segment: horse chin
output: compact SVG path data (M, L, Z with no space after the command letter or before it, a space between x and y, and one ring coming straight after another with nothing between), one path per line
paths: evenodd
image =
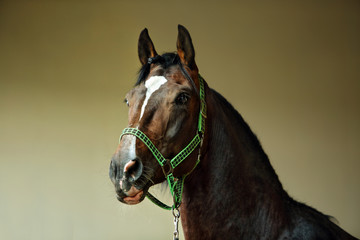
M130 205L134 205L139 203L144 200L149 188L149 186L147 186L142 189L138 189L134 186L132 186L129 191L128 191L124 194L117 194L117 199L121 202Z
M135 195L130 196L123 198L124 203L128 204L129 205L134 205L140 203L144 198L144 194L143 190L140 190L136 192Z

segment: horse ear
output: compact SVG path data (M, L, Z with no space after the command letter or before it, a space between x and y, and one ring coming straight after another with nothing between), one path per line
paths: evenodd
M152 41L148 33L148 30L145 28L140 34L138 44L138 53L140 61L142 64L143 65L147 63L149 58L154 57L158 55L155 49Z
M197 68L195 61L195 53L194 48L192 42L192 40L188 31L184 26L180 25L178 25L178 33L177 46L177 50L178 56L179 56L182 63L187 66L192 70L196 70Z

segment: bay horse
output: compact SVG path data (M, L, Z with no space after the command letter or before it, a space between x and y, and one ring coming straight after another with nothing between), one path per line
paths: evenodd
M291 198L283 188L281 183L259 141L242 117L224 97L209 87L199 73L195 60L195 52L189 32L183 26L178 25L177 52L158 55L146 28L141 32L138 44L138 54L142 66L135 86L127 95L125 101L129 108L128 126L121 135L117 149L111 160L109 175L115 187L117 198L120 202L131 205L140 203L146 196L158 205L166 209L172 209L176 220L180 216L186 240L220 239L356 239L332 222L329 217L310 207ZM170 207L163 204L152 196L148 191L151 186L164 182L167 179L175 203Z

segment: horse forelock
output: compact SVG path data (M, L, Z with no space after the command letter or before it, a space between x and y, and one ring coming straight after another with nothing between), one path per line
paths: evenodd
M151 67L151 63L161 67L161 69L165 70L174 65L176 65L180 63L180 61L179 56L175 53L167 53L160 55L150 63L149 62L145 64L141 67L139 71L138 78L135 85L137 86L138 85L145 81L150 73Z
M139 71L138 78L136 82L135 86L139 85L143 82L145 82L149 75L149 74L154 75L160 75L164 74L165 71L171 67L174 66L178 65L179 69L182 74L189 82L197 94L199 94L198 90L194 81L191 76L191 74L187 71L185 66L182 64L178 55L178 54L169 52L171 53L164 53L163 55L159 55L156 57L151 59L151 61L143 65ZM156 73L153 72L154 67L152 68L152 64L161 68L155 68Z

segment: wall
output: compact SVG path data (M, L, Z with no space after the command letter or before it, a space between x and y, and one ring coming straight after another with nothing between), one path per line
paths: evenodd
M240 112L258 136L285 188L293 197L335 217L341 226L355 236L360 237L360 174L360 124L360 44L360 1L206 1L176 1L19 1L1 0L0 8L0 239L74 239L78 240L144 239L170 239L173 229L171 214L160 209L147 201L135 206L125 206L117 201L108 174L108 166L112 154L115 150L120 132L127 124L127 111L123 101L125 94L133 85L140 65L137 58L137 40L141 30L147 26L158 52L175 51L178 23L187 27L192 36L197 54L196 58L200 71L209 84L223 94Z

